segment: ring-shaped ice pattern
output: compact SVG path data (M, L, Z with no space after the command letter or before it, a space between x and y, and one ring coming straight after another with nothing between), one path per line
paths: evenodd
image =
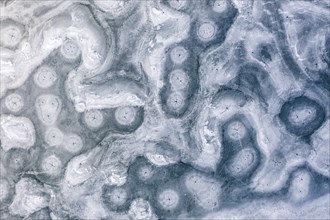
M153 168L149 165L145 165L145 166L140 167L138 171L138 177L143 181L149 180L152 176L153 176L154 172Z
M111 201L112 202L117 205L120 206L124 204L125 204L125 203L127 199L127 195L128 197L126 190L122 188L115 188L111 193L110 197L109 197Z
M69 40L64 41L60 48L61 55L67 60L70 61L74 61L78 59L81 53L81 50L79 45L74 41L69 39Z
M243 139L247 132L245 125L241 122L237 120L233 121L227 126L227 135L232 139L237 141Z
M64 139L64 135L62 131L59 129L55 127L51 127L47 129L44 136L45 140L46 143L50 146L57 146L61 145Z
M170 72L169 77L169 81L173 89L179 89L179 90L187 88L189 83L189 77L187 73L183 70L181 69L177 69Z
M166 103L166 104L170 111L177 113L181 111L184 107L186 103L186 99L183 93L177 92L171 92L167 98Z
M300 96L298 97L291 98L282 105L279 115L280 119L290 133L294 134L298 136L305 136L310 135L315 132L318 128L320 128L323 123L326 116L326 112L323 106L317 101L306 96Z
M100 127L103 123L104 119L102 112L98 110L90 110L85 112L84 113L84 120L86 123L90 128L96 128Z
M30 159L28 151L25 149L17 148L13 148L11 149L5 153L3 160L3 164L6 168L9 171L13 173L18 173L22 171L27 168L28 167L26 167L29 162L29 158Z
M217 31L217 28L215 23L211 21L207 21L200 23L197 29L197 36L198 36L200 40L204 41L208 41L212 40L215 36Z
M81 137L79 135L75 134L69 134L63 139L65 140L63 144L64 149L72 153L76 153L80 151L83 147L83 141Z
M166 190L161 191L158 196L158 202L163 209L168 210L172 210L176 208L179 205L180 199L179 193L172 189L164 189Z
M126 126L133 124L136 119L137 113L137 109L131 106L125 106L121 107L118 107L115 111L115 120L116 120L118 124Z
M5 105L7 109L13 112L18 112L22 109L24 105L24 101L21 95L16 93L13 93L9 95L5 98Z
M63 166L63 164L61 160L55 155L51 155L44 157L41 162L41 171L45 174L52 177L56 177L61 173Z
M52 86L55 82L57 79L57 74L54 69L49 66L48 66L45 65L38 68L34 75L34 81L37 86L41 88L48 88Z
M177 64L181 64L185 61L187 60L188 56L188 51L182 46L177 46L172 49L171 48L170 57L173 63Z
M23 34L20 29L20 28L14 25L8 25L8 26L1 29L1 44L8 47L14 47L18 45L21 40L23 36Z

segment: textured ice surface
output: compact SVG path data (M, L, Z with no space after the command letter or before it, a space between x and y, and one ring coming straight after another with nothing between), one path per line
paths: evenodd
M330 4L328 0L84 0L1 0L0 5L0 177L0 219L62 220L69 219L103 220L202 219L208 220L249 219L330 219Z

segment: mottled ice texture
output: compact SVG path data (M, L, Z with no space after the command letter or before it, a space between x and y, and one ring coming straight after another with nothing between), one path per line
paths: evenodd
M58 220L71 219L102 220L209 219L298 219L314 220L330 219L330 4L328 0L89 0L46 0L2 0L0 7L0 219Z

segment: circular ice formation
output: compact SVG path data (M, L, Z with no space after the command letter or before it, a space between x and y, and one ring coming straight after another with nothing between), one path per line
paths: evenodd
M171 210L175 209L178 205L180 200L179 193L172 189L166 189L159 193L158 200L158 202L163 209L167 210Z
M35 84L41 88L48 88L52 86L55 82L57 79L57 74L54 69L48 66L41 66L36 72L34 75L34 80Z
M183 109L185 106L186 99L182 93L178 92L173 92L171 93L170 93L166 101L166 104L168 108L171 112L178 113L180 113Z
M121 188L115 188L111 193L109 198L111 201L113 203L119 206L123 205L123 203L124 205L127 199L127 193L125 189Z
M143 181L145 181L151 179L154 174L154 170L152 166L148 165L146 165L141 167L140 167L138 171L138 177Z
M8 95L5 99L5 104L6 108L12 112L16 112L15 113L19 111L23 108L24 104L24 100L23 100L22 96L16 93L15 93Z
M46 95L41 95L37 98L35 103L37 114L42 123L49 126L54 124L56 121L61 109L62 105L61 99L58 96L50 94L44 94Z
M181 69L177 69L170 72L169 77L169 79L170 83L174 90L175 89L184 89L188 87L189 77L187 73Z
M168 0L168 4L174 9L179 10L181 10L187 7L188 3L188 1L186 0Z
M215 35L217 30L216 26L213 22L209 21L207 21L200 24L197 29L197 36L198 36L200 40L205 41L209 41L213 39Z
M84 120L89 127L92 128L96 128L100 127L103 123L104 119L102 112L101 112L98 110L91 110L84 112Z
M71 40L67 40L61 45L60 50L60 52L64 59L68 60L69 61L74 61L78 59L81 53L81 51L80 47L75 41Z
M44 138L45 138L45 142L50 146L60 146L58 145L62 144L64 137L63 133L59 129L55 127L52 127L46 130Z
M55 155L50 155L45 157L44 157L41 162L41 169L43 173L49 176L56 177L61 173L63 166L62 161Z
M14 148L12 149L11 149L5 153L4 158L3 164L7 169L8 170L12 172L18 173L24 170L26 167L29 161L29 154L27 150L18 148Z
M227 129L227 135L232 139L236 141L239 140L243 139L247 132L246 128L244 124L238 120L234 120L236 121L233 121L228 125L226 131Z
M287 101L282 105L279 116L280 120L282 121L286 128L289 132L298 136L303 136L310 135L322 125L324 121L326 113L323 107L316 101L309 98L305 96L300 96Z
M226 0L215 0L213 4L212 10L215 12L220 13L224 12L227 8L227 4L228 4Z
M12 148L19 148L28 149L35 144L35 129L33 124L30 119L29 119L25 117L16 117L12 115L2 115L0 116L1 120L1 130L0 134L1 146L4 151L7 151Z
M255 149L253 148L244 148L237 153L229 163L228 167L227 167L230 174L235 177L240 177L244 176L252 169L254 164L256 163L257 158L257 153Z
M137 113L137 109L131 106L124 106L122 107L118 107L115 111L115 118L118 124L126 126L132 125L136 119Z
M83 141L81 137L76 134L70 134L65 138L64 147L66 150L72 153L76 153L80 151L82 149L83 145Z
M18 45L22 38L23 37L21 29L13 24L5 27L1 28L1 35L0 40L1 38L1 44L2 44L6 47L14 47Z
M116 186L104 185L102 191L102 199L105 206L111 211L125 211L129 209L130 197L129 193L126 187L124 186Z
M176 64L181 64L185 61L186 61L188 56L188 52L184 47L180 46L177 46L173 48L170 53L170 57L172 61Z

